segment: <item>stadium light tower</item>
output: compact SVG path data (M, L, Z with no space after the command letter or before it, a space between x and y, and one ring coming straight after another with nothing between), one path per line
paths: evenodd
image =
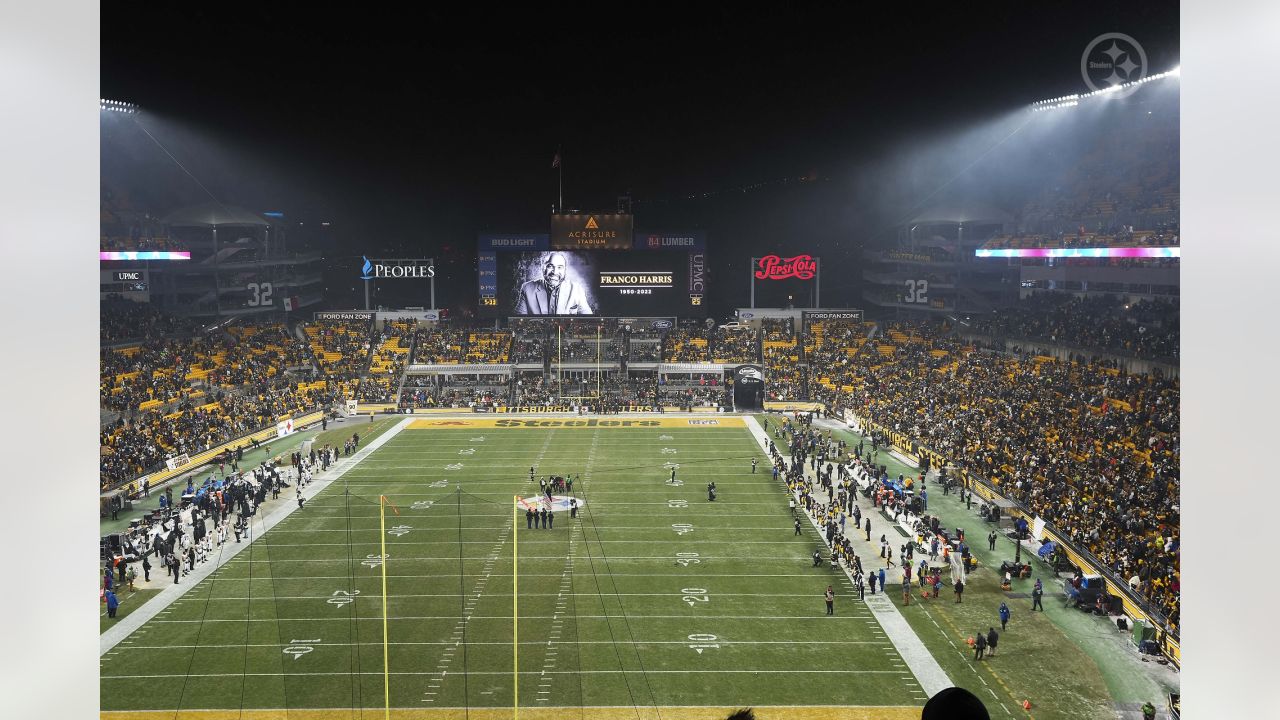
M100 111L113 112L118 112L128 114L136 114L138 111L138 105L122 101L107 99L100 99Z
M1094 97L1111 95L1131 87L1140 85L1167 78L1180 78L1180 65L1168 71L1144 77L1135 81L1117 84L1109 87L1082 94L1074 94L1038 101L1029 106L1030 111L1037 112L1077 106L1083 101Z

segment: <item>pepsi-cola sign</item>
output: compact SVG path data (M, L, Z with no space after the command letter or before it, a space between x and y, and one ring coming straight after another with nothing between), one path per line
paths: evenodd
M817 261L810 255L805 254L787 258L783 258L777 255L768 255L758 259L755 274L756 279L765 280L778 280L794 278L803 280L814 279L817 269Z

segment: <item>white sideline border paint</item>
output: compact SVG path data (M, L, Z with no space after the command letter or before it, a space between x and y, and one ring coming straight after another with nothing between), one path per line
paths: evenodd
M298 509L295 502L286 501L264 518L261 525L254 528L254 540L238 544L225 543L215 562L206 562L186 576L187 583L168 585L157 595L100 635L100 657L105 655L134 632L168 608L173 603L255 542L260 537ZM314 497L393 438L413 420L411 416L390 428L349 458L350 462L343 465L323 479L316 478L312 482L313 490L310 497Z
M954 685L901 614L896 605L884 593L866 597L865 603L926 694L931 697L941 691ZM753 416L745 416L744 420L747 428L767 455L769 438ZM801 513L818 532L823 531L806 512ZM842 568L844 575L852 582L852 576L847 568Z

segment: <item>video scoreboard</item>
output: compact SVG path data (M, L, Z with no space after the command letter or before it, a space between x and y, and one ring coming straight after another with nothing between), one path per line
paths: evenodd
M490 317L597 315L601 316L705 316L703 300L707 287L706 241L702 233L652 233L632 231L630 215L568 214L553 216L551 234L484 234L478 240L478 284L481 315Z

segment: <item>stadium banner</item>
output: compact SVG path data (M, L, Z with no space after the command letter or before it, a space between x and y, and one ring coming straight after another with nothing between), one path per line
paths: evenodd
M410 414L427 414L431 415L438 414L451 414L468 413L472 410L468 407L463 407L461 408L418 408L410 410Z
M433 259L427 258L376 258L372 260L362 255L362 262L360 279L365 280L390 279L433 279L436 273Z
M718 406L695 406L688 409L693 413L719 413L724 410Z
M166 459L165 463L168 469L172 471L190 464L191 460L187 454L185 453Z
M392 412L396 411L396 403L364 403L358 407L361 411L368 415Z
M812 255L804 254L784 258L776 254L755 258L756 267L754 278L760 280L780 280L793 278L803 280L810 280L815 278L817 271L817 261Z
M655 233L636 231L634 235L634 250L650 250L681 249L689 252L706 253L706 234L700 231L679 233Z
M863 310L847 310L845 311L802 311L803 321L807 324L813 321L852 321L861 322L863 318Z
M546 234L479 234L478 239L478 251L483 252L520 250L521 251L544 251L550 249L550 236Z
M763 385L763 367L757 364L744 364L737 367L734 371L733 375L735 382L741 385Z
M572 406L564 405L535 405L533 406L522 406L498 407L494 409L494 412L501 413L561 413L576 412Z
M934 258L926 254L902 250L890 250L884 254L884 258L891 261L921 263L930 263L934 262Z
M691 418L535 418L506 418L489 417L485 418L450 418L413 420L406 429L500 429L504 428L525 429L551 429L555 428L574 429L697 428L745 428L745 421L739 417Z
M348 415L354 415L358 414L358 401L354 399L346 399L346 411Z
M825 412L825 403L817 402L787 401L764 401L764 410L769 411L792 412L814 412L821 411Z
M295 432L295 427L292 418L276 423L276 434L277 438L282 438L292 434Z
M619 325L624 327L630 331L643 332L666 330L670 330L676 326L675 318L671 317L618 317L617 321Z
M375 312L361 311L332 311L328 312L317 312L313 313L313 320L318 322L331 321L343 322L350 321L372 321L375 316Z
M578 250L583 249L610 249L614 250L631 249L633 244L633 216L629 214L607 213L586 214L570 213L552 214L551 225L550 245L552 249Z

